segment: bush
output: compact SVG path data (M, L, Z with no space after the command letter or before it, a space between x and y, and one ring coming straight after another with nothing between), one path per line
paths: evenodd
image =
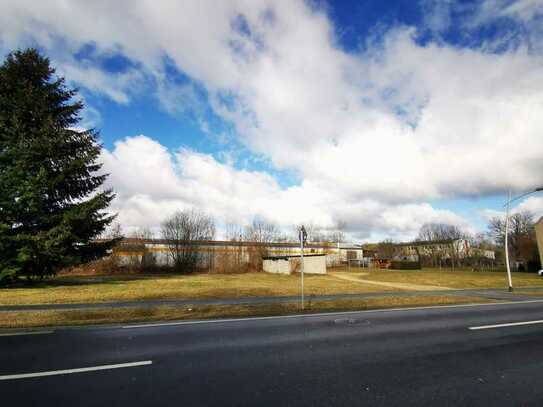
M420 262L414 261L392 261L390 267L390 269L395 269L414 270L420 270L421 266Z

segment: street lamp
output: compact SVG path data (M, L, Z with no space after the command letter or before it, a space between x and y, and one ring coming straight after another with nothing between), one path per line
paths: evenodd
M511 202L515 201L533 193L543 191L543 187L540 187L533 190L524 193L512 199L511 196L511 190L508 191L508 199L506 205L505 234L504 247L505 245L505 256L506 266L508 278L508 291L513 292L512 279L509 260L508 241L509 228L510 206Z

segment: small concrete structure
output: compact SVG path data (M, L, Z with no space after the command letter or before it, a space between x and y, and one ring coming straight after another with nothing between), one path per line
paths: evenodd
M288 255L286 256L273 256L263 257L263 271L265 272L279 274L290 274L294 272L301 272L301 255ZM306 254L304 257L304 274L320 274L322 275L327 273L326 264L326 254Z
M543 267L543 217L541 217L535 225L534 227L536 235L537 242L540 259L541 264Z

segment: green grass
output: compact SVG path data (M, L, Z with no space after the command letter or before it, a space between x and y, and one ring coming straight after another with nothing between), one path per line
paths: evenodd
M16 329L53 326L101 324L155 321L183 320L214 318L284 315L301 313L298 302L272 304L220 306L201 305L181 307L126 308L114 308L83 310L28 311L6 312L0 312L0 328L12 328ZM477 303L490 303L495 301L471 297L451 296L422 296L418 297L399 297L377 298L361 300L313 301L310 309L306 309L305 313L392 308L437 305L443 305Z

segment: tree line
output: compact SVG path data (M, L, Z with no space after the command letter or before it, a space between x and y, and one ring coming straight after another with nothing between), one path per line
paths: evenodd
M488 221L487 231L472 235L456 225L441 223L426 223L422 225L415 239L411 242L419 260L423 266L435 267L450 266L467 266L480 267L504 263L505 227L505 217L495 216ZM511 215L509 219L509 226L508 243L511 263L515 269L535 271L541 268L534 226L534 214L528 211L521 211ZM399 254L399 244L389 239L381 242L377 246L377 253L379 257L389 259ZM454 243L459 241L467 241L471 250L467 253L462 253L465 249L460 245ZM495 261L491 261L485 254L484 250L492 250L495 254ZM419 249L424 246L424 250Z
M211 240L215 240L217 232L216 222L213 217L198 209L186 209L177 211L163 221L156 233L148 228L140 228L128 233L126 237L141 239L147 239L160 238L166 240L167 253L170 263L178 272L191 272L197 269L199 253L193 249L193 242ZM298 242L298 233L300 226L296 225L292 226L290 232L285 232L277 224L257 217L251 223L244 225L229 223L225 225L222 238L228 241L238 241L253 242L262 244L276 242ZM343 242L345 240L344 223L340 222L330 231L310 223L306 227L308 234L308 242L331 243ZM107 233L102 236L114 240L124 237L122 226L118 223L114 223ZM254 262L259 263L268 250L265 245L259 245L249 249L253 251ZM223 261L230 262L230 258ZM258 263L254 266L258 269Z

